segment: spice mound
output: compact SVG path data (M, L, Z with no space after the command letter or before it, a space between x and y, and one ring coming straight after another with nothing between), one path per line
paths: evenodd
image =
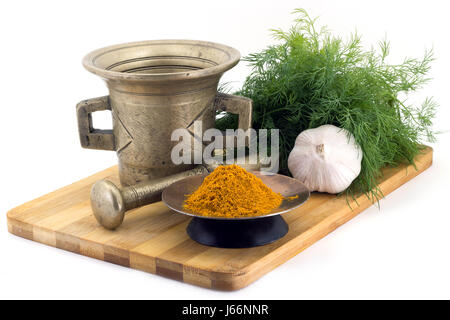
M267 186L259 178L237 165L233 164L234 165L220 166L206 177L200 187L194 192L187 196L184 207L199 215L216 217L235 218L264 215L268 213L279 206L283 199L282 195L274 192Z

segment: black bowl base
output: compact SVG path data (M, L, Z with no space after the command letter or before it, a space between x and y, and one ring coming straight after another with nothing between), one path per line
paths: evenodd
M187 234L194 240L204 245L223 248L247 248L269 244L283 237L287 233L289 228L287 224L280 215L270 217L241 220L235 219L225 220L201 218L194 217L189 224L187 228Z

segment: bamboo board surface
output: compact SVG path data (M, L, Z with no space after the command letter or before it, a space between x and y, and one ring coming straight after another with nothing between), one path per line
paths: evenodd
M372 205L367 197L362 196L357 199L359 206L353 202L349 203L353 209L349 207L345 198L326 194L314 193L304 205L282 216L289 225L289 232L285 237L269 245L247 249L225 249L209 247L196 243L188 237L185 230L190 218L171 211L161 202L148 205L128 212L121 227L114 231L106 230L98 225L91 211L89 197L91 185L98 180L106 178L118 183L117 167L115 166L15 208L7 213L8 229L12 234L55 247L113 263L208 288L223 290L235 290L246 286L286 261ZM424 153L416 157L416 167L404 165L396 168L388 168L384 170L384 178L380 181L379 186L385 196L432 165L432 149L428 147Z

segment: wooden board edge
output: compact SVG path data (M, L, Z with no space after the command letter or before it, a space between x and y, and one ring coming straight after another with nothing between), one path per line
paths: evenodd
M367 202L355 208L347 213L336 219L334 215L324 220L306 232L309 234L313 232L315 240L311 241L311 236L299 236L284 244L253 264L249 265L242 269L234 272L212 272L211 289L229 291L234 291L242 289L277 267L303 251L304 250L356 216L375 203ZM383 186L381 186L384 195L386 196L395 190L432 166L433 158L433 149L426 145L424 151L416 157L416 169L413 164L405 166L406 175L390 190L383 190ZM396 174L399 175L403 173L403 169ZM310 239L307 242L304 238ZM282 259L279 258L282 254ZM273 263L276 261L280 263Z
M33 240L33 228L30 224L22 222L13 218L13 213L14 215L13 209L7 212L7 224L8 232L15 235L26 239Z

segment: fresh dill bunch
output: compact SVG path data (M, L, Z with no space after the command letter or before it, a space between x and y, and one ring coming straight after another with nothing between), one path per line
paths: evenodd
M317 28L316 19L311 19L305 10L299 8L293 13L298 14L294 25L289 31L272 30L274 36L280 43L269 47L260 52L251 54L244 58L252 67L252 71L237 94L251 98L253 102L253 129L280 129L280 171L288 175L287 160L299 133L307 129L329 124L345 129L352 133L363 152L361 173L347 190L347 194L353 196L364 193L373 201L380 199L382 195L376 184L383 167L397 165L405 161L413 164L415 156L422 150L421 140L434 141L434 133L431 127L437 105L431 98L427 98L421 106L408 105L406 100L399 98L420 88L430 80L426 77L433 59L433 51L426 51L422 59L407 58L401 64L393 65L386 62L389 51L389 44L386 40L379 42L379 50L363 50L359 34L352 34L348 41L332 35L325 27ZM236 116L228 115L217 120L217 128L236 128Z

